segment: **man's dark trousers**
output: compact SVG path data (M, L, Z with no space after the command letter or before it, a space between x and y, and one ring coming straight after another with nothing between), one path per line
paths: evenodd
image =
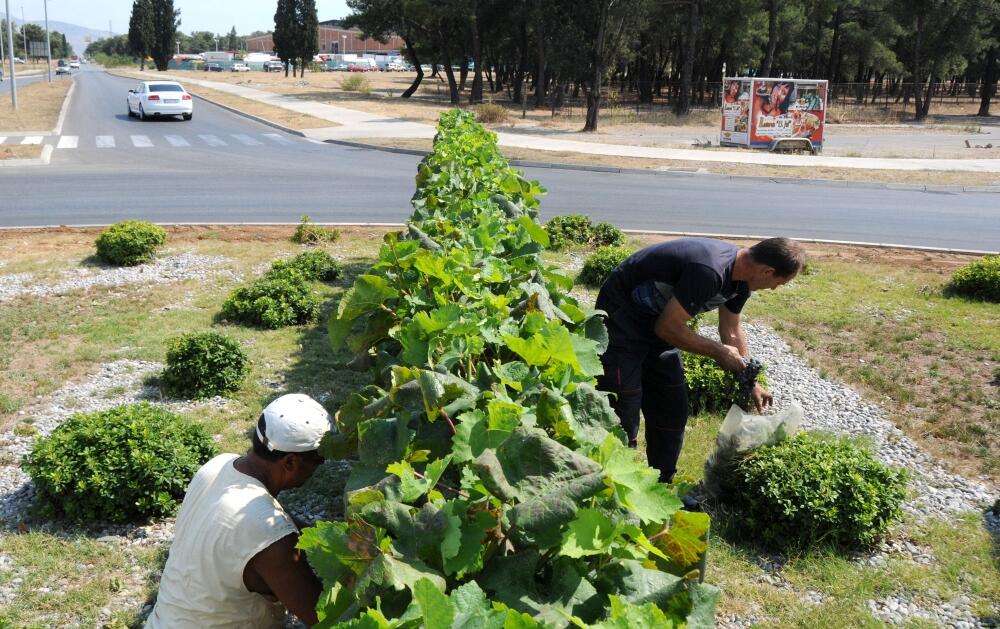
M628 301L613 298L603 289L598 298L597 307L608 312L607 326L609 335L609 345L602 358L605 374L598 379L598 389L612 394L610 401L628 437L630 447L636 447L641 411L646 423L646 451L649 465L660 471L660 482L670 482L676 470L676 465L682 446L687 417L687 393L680 351L663 342L654 333L655 318L643 314Z

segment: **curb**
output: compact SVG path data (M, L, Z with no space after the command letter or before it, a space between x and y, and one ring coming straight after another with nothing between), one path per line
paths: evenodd
M71 86L67 93L55 127L50 134L55 135L61 135L63 126L73 94L75 90L76 84L75 78L74 78Z
M996 255L999 251L992 251L936 247L901 244L791 237L795 241L806 243L852 246L871 248L893 248L906 250L969 255ZM759 240L771 237L767 235L739 234L623 229L626 234L637 236L645 235L714 238L737 240ZM164 227L177 226L280 226L295 227L299 222L214 222L210 223L192 222L157 222L156 224ZM111 224L59 224L61 225L16 226L0 226L0 231L41 230L63 228L106 228ZM338 227L361 227L404 228L406 223L385 223L375 222L367 223L345 222L316 222L315 225Z
M42 148L41 156L38 158L32 158L8 160L0 160L0 168L12 168L49 165L54 148L52 145L46 144Z
M301 137L306 137L302 131L296 130L279 124L258 116L245 112L234 107L223 104L201 95L189 92L194 97L238 115L287 133ZM106 74L120 78L135 80L134 77L130 77L115 73L109 70L104 70Z

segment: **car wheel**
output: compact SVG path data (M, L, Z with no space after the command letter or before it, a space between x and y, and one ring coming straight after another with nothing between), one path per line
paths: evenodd
M147 120L146 119L146 116L144 112L144 110L141 104L139 106L138 118L143 121Z
M189 121L192 119L193 115L193 113L189 114L183 114L182 116L183 120L188 121Z

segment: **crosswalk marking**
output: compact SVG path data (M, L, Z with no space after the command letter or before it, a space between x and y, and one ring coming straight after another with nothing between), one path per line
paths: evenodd
M0 136L0 144L3 144L6 140L7 139L6 136Z
M244 134L230 134L240 142L245 145L250 146L257 146L262 145L262 143L248 135Z
M71 148L69 149L74 149L78 147L78 136L70 136L61 136L57 145L57 148L62 149Z
M116 144L115 141L114 136L96 136L96 148L115 148Z
M288 145L293 143L283 136L279 134L271 133L261 134L265 137L280 144Z
M131 135L131 139L134 146L138 148L148 148L153 147L153 144L148 136L144 135Z
M222 140L214 135L199 135L198 137L207 144L214 147L227 146L227 143Z
M41 144L44 136L25 136L21 142L22 145L34 145Z
M165 138L170 145L174 147L189 147L190 145L186 139L181 136L173 135L166 135Z

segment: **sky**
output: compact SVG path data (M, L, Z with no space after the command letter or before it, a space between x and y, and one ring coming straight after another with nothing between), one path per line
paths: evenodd
M256 30L267 31L273 29L273 17L278 0L174 0L174 8L180 10L181 31L187 33L196 30L227 34L234 24L239 34L247 34ZM108 30L109 19L114 33L126 33L133 0L47 0L49 19L73 24L97 30ZM6 0L10 5L10 12L16 21L20 21L23 6L24 17L29 21L41 21L44 17L44 0ZM342 18L349 13L345 0L317 0L318 17L321 21ZM4 0L0 0L0 13L4 12Z

